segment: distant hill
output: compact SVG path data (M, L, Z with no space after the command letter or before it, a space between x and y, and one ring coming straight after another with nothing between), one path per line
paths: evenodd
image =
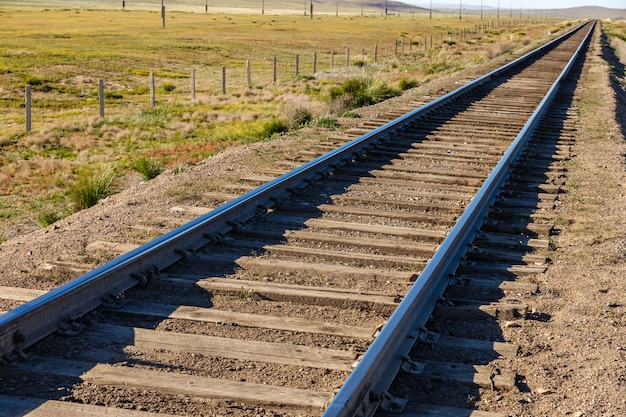
M581 7L550 9L531 10L523 9L521 13L529 15L535 12L544 13L546 12L551 15L567 16L573 18L584 18L607 19L617 20L626 19L626 8L622 9L617 9L594 6L581 6ZM459 6L458 1L456 5L452 2L447 3L433 2L432 5L433 10L444 11L459 11ZM406 2L428 10L430 7L430 2L423 0L406 0ZM474 12L481 9L480 4L462 4L462 9ZM503 5L500 9L501 15L508 16L510 8ZM492 13L497 8L485 6L482 8L486 12ZM519 7L513 9L514 14L519 15L520 10Z
M580 7L551 9L544 9L534 10L522 9L521 12L523 16L533 15L537 13L542 14L546 13L550 16L562 16L572 19L582 19L586 18L601 19L626 20L626 8L622 9L617 9L594 6L584 6ZM415 0L395 1L387 0L387 8L389 13L397 12L408 13L423 13L430 11L430 3L426 0ZM385 0L362 0L341 0L342 6L358 8L363 4L366 8L384 10ZM433 2L432 7L433 11L438 12L451 12L458 13L458 4ZM462 10L475 14L481 10L480 4L471 4L464 1L462 5ZM328 6L337 4L337 0L313 0L314 2ZM495 14L497 8L493 7L485 6L481 9L486 13L491 15ZM500 7L500 15L504 17L508 17L511 11L509 7ZM520 11L519 7L512 10L513 16L519 16Z
M568 14L566 15L571 15L577 18L592 18L603 19L622 20L626 20L626 9L614 9L595 6L581 6L583 7L568 8L563 10Z
M407 2L387 0L386 3L388 12L400 12L404 13L411 12L424 12L430 9ZM368 9L384 10L385 4L385 0L341 0L342 7L347 7L358 8L362 6ZM313 0L313 3L328 6L335 6L338 0Z

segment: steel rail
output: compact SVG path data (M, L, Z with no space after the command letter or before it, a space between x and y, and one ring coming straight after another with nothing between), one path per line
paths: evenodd
M62 285L35 299L7 312L0 316L0 357L16 353L21 355L24 349L57 330L65 322L73 323L80 317L104 303L116 298L130 288L148 281L151 275L180 260L209 243L218 240L224 234L275 204L306 184L320 178L346 163L376 144L387 140L408 127L418 119L487 82L527 60L539 55L573 33L575 29L515 60L352 141L297 168L135 249Z
M412 366L408 355L417 338L423 336L426 331L424 327L435 306L448 284L449 279L461 262L463 256L476 235L498 194L508 178L514 163L520 156L541 119L558 92L561 82L567 75L589 41L595 26L594 22L574 54L513 142L426 266L411 288L339 391L329 405L322 417L363 417L372 416L384 400L400 408L401 401L391 398L387 391L404 362Z

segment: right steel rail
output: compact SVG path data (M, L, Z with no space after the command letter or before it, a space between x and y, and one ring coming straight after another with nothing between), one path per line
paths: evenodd
M476 235L497 195L510 174L513 163L517 160L558 91L562 80L566 77L574 63L585 50L595 27L595 22L590 24L586 35L571 58L515 140L494 169L441 245L381 331L324 413L322 417L365 417L372 416L383 401L388 398L387 391L404 362L408 359L408 353L424 328L425 324L448 284L449 276L454 273L469 245Z

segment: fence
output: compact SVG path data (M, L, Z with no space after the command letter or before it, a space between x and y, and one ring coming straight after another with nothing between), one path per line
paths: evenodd
M351 67L356 68L368 65L377 65L390 59L389 55L392 50L394 58L408 54L410 57L417 52L424 51L438 47L446 43L451 45L455 42L465 40L502 26L501 21L490 21L480 25L476 25L472 28L449 32L442 32L413 39L404 37L394 42L391 51L389 44L384 45L381 58L378 44L374 45L371 54L367 53L365 48L361 48L361 55L351 56L351 51L349 47L345 49L345 67L340 68L335 65L338 53L333 49L326 53L327 61L327 70L333 71L345 69L343 76L348 75ZM292 78L303 76L301 54L295 54L293 66L287 64L283 69L283 76ZM26 132L30 132L32 128L32 87L26 84L25 93ZM255 84L253 77L253 65L249 60L245 60L245 77L237 77L238 80L245 79L245 83L240 81L234 88L252 88ZM226 66L221 66L219 77L220 91L215 93L227 94L229 86L233 88L233 84L227 77L231 74ZM105 79L98 79L98 92L99 116L105 118ZM313 77L319 70L319 59L321 55L315 50L307 63L309 74ZM149 75L150 106L155 107L157 102L156 97L155 75L152 71ZM189 77L190 81L190 101L196 101L196 69L191 69ZM271 77L271 82L276 83L278 79L279 60L275 55L272 60ZM256 74L267 74L267 69L261 70L259 65L259 70ZM270 82L266 77L262 82ZM515 24L515 22L508 22L508 24ZM289 74L289 68L293 71ZM239 69L230 69L234 71Z

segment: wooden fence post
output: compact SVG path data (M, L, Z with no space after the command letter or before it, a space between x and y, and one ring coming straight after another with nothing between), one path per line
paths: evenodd
M378 46L379 45L375 44L374 51L374 63L377 63L378 50Z
M99 104L99 113L101 118L104 118L105 113L104 94L104 80L99 78L98 82L98 86Z
M195 69L192 68L191 71L191 100L194 101L196 96L195 93Z
M32 89L31 85L26 85L25 89L25 93L26 117L26 132L30 132L31 130L31 115L32 99L32 95L31 93Z
M313 57L313 74L317 73L316 72L317 62L317 53L315 50Z
M277 58L275 55L273 58L273 81L276 82L277 80Z
M226 94L226 67L224 66L222 66L222 94Z
M150 72L149 78L150 88L150 101L151 107L155 107L155 84L154 73Z
M246 70L248 87L251 88L252 86L251 79L251 75L250 62L248 59L246 62Z
M346 51L346 68L349 68L350 58L350 48L348 47Z
M299 75L299 54L296 54L295 59L295 72L296 76Z

